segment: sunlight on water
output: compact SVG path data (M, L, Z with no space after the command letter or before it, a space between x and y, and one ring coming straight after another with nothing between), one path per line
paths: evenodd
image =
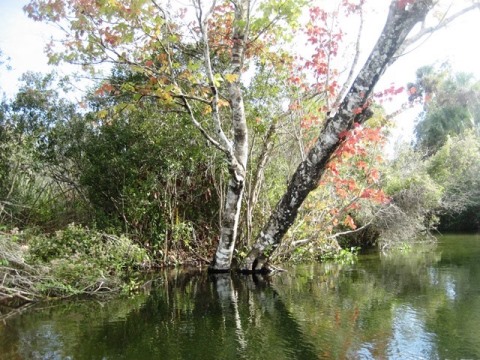
M435 343L435 334L426 331L425 320L425 314L421 315L413 308L408 305L404 305L393 308L393 334L389 344L388 351L390 359L403 359L407 358L414 359L434 359L438 358Z
M444 285L445 291L446 294L450 301L451 300L455 300L456 296L455 284L454 279L453 279L449 276L446 280Z

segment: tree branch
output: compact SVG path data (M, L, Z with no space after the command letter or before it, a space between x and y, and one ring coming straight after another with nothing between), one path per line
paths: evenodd
M408 47L417 42L424 37L432 34L436 31L440 29L445 27L459 17L467 13L476 9L480 9L480 3L476 2L471 5L457 12L449 17L446 17L447 11L444 16L439 23L434 26L423 28L416 34L406 39L395 55L392 60L393 61L402 56L406 54L405 51Z

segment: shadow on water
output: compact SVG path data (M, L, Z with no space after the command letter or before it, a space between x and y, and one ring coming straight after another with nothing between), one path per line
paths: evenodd
M0 359L273 359L417 359L480 358L480 282L480 238L462 237L443 237L437 248L416 249L412 252L384 255L374 254L364 255L357 264L312 264L297 266L273 277L222 274L212 275L205 272L173 271L159 273L146 293L102 301L78 301L41 304L0 323Z

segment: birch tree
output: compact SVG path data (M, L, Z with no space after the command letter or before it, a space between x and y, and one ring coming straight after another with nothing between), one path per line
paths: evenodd
M241 204L245 186L246 171L248 152L248 136L242 90L240 84L246 46L249 17L249 1L245 0L234 1L234 22L232 38L233 43L228 74L233 78L229 85L229 97L233 130L233 141L226 141L226 152L230 177L227 190L219 242L215 256L210 268L215 271L222 271L230 269L237 233ZM207 22L202 21L202 32L205 44L208 44ZM208 46L205 46L205 57L207 64L207 69L210 68ZM207 70L212 85L214 80L211 70Z

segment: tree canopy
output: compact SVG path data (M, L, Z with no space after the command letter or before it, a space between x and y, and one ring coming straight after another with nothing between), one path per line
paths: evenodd
M418 119L415 129L416 145L419 149L429 154L435 153L441 146L445 144L448 138L460 134L469 129L478 133L480 128L480 82L474 78L472 74L460 73L455 73L446 65L442 68L436 69L431 66L420 68L417 72L417 82L409 84L411 100L422 98L424 110Z

